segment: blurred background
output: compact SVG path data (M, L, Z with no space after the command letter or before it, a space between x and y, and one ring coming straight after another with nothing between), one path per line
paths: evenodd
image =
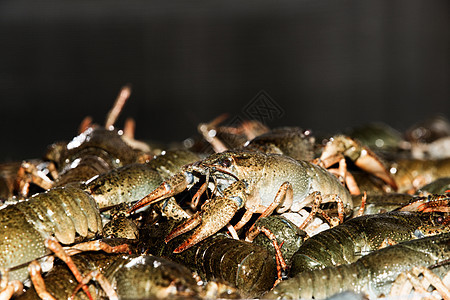
M76 135L81 120L88 115L102 125L121 87L129 82L134 90L117 124L120 128L126 116L136 119L136 138L166 142L180 141L196 133L197 123L210 121L224 112L229 113L230 119L251 117L258 113L269 127L292 125L310 129L314 132L336 132L373 121L384 122L400 130L437 113L450 117L450 1L402 0L363 1L353 0L255 1L221 0L199 1L130 1L4 0L0 2L0 122L1 134L0 161L17 160L40 157L48 145L57 140L69 140Z

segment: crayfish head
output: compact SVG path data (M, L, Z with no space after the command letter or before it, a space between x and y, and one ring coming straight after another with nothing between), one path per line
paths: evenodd
M450 217L448 212L443 212L436 211L432 212L419 213L422 223L414 232L414 238L420 238L426 236L434 235L442 233L449 232L450 230Z

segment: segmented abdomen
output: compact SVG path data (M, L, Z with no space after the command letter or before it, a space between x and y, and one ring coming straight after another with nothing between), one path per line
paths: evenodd
M93 237L103 229L97 205L91 196L77 187L62 187L52 189L43 193L37 194L29 199L6 207L0 211L0 267L9 268L25 264L46 254L47 250L44 245L44 239L53 235L63 244L72 244L78 239ZM10 273L10 279L24 280L27 276L26 265Z
M365 293L375 297L382 295L388 295L394 281L400 273L410 270L413 266L421 266L428 267L442 262L450 258L450 233L446 233L439 235L405 242L381 249L365 256L353 263L334 267L328 267L324 269L304 272L298 274L286 281L281 282L276 288L264 296L265 299L290 299L309 298L322 299L346 290Z
M292 276L305 271L354 262L360 257L390 244L398 243L416 238L448 231L444 224L435 224L434 220L440 218L441 213L433 213L399 212L397 211L383 214L371 215L366 215L351 219L340 225L317 234L308 239L304 243L294 255L290 272ZM430 232L426 232L427 227L429 229L434 228Z

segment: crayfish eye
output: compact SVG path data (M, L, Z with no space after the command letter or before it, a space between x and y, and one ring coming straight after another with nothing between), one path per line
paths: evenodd
M442 224L444 220L445 219L441 216L439 216L435 218L435 223L438 224Z
M230 167L232 163L230 158L229 158L222 160L220 163L221 166L226 168Z

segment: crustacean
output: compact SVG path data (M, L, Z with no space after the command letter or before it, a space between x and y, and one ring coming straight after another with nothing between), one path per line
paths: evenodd
M398 189L397 184L387 167L386 163L367 147L363 145L358 141L347 136L343 135L336 135L329 139L322 151L319 158L313 161L325 168L328 168L337 163L339 163L339 169L332 172L341 176L346 183L349 189L356 195L361 193L351 173L348 173L346 169L345 157L347 157L358 167L368 173L380 179L395 191Z
M183 167L183 171L173 176L164 182L154 191L141 200L130 209L130 213L144 206L172 196L181 192L194 182L194 175L205 175L207 179L198 194L206 190L210 177L214 180L216 196L204 204L201 210L166 237L167 241L200 225L191 237L178 247L174 252L180 252L218 231L230 222L238 210L245 207L246 210L242 218L234 227L237 230L243 227L250 219L253 214L257 213L266 216L273 212L282 213L288 211L298 211L303 207L312 203L319 193L323 202L335 201L338 197L348 209L352 207L351 197L347 189L339 182L337 178L321 167L305 161L298 161L286 156L241 150L237 150L214 154L205 159Z
M415 267L430 267L449 260L450 254L450 232L437 235L404 242L378 250L360 258L354 263L328 267L322 269L302 272L287 280L282 282L270 292L261 298L266 299L297 299L301 298L310 299L322 299L347 290L368 295L372 298L389 295L394 281L401 273L411 270Z
M187 266L192 271L198 273L201 279L205 281L218 280L227 282L238 290L242 297L247 298L259 297L273 286L275 282L277 270L275 260L271 258L271 254L267 249L256 244L231 238L230 236L222 232L216 233L186 250L180 253L174 253L173 251L183 239L182 235L166 243L163 242L166 235L181 222L173 219L158 216L145 224L141 230L142 235L141 243L139 248L141 252L149 253L154 255L164 257Z
M366 215L350 219L343 223L337 226L319 233L307 239L294 255L290 271L292 276L305 271L354 262L360 257L375 250L394 244L408 240L420 238L427 236L450 231L448 224L449 218L448 213L434 212L417 212L395 211L390 213Z
M103 230L97 205L92 197L77 187L60 187L36 195L25 201L10 205L0 210L0 223L2 227L0 234L0 267L12 269L9 273L10 279L23 281L28 275L25 264L49 253L44 244L45 238L55 235L58 240L65 244L70 244L82 238L93 237Z
M16 183L19 195L25 198L29 195L30 182L36 184L45 190L55 187L59 187L74 182L83 182L95 176L116 168L137 162L143 161L150 156L150 147L143 142L135 140L133 130L126 124L124 130L116 130L113 125L129 96L131 91L129 87L125 86L121 90L113 106L106 119L105 126L99 126L91 123L89 118L85 119L80 127L80 133L69 142L57 142L50 145L44 155L44 160L24 161L18 172Z
M230 150L235 150L239 148L267 153L280 154L286 155L298 160L304 160L311 161L328 169L339 162L339 169L330 169L334 174L341 177L346 184L352 194L361 194L360 190L353 178L351 173L347 172L345 158L350 159L357 167L374 176L379 178L394 190L398 189L396 183L389 172L385 162L379 157L368 147L364 145L356 139L341 134L335 135L327 139L325 145L316 143L316 139L311 132L311 130L304 130L298 127L281 127L270 130L259 132L251 139L249 137L245 145L242 141L235 146ZM216 152L222 152L230 149L216 136L217 128L213 126L207 126L203 124L199 129L205 139L212 145ZM238 134L234 137L238 139Z
M25 266L30 262L48 254L49 251L45 245L45 239L54 235L62 243L66 245L86 239L95 237L102 233L102 222L99 209L120 203L133 201L141 198L158 186L172 172L183 165L198 159L196 155L188 151L171 151L166 154L156 158L147 164L131 164L93 177L84 184L75 182L37 194L24 201L9 205L0 210L0 224L5 230L0 231L0 266L8 271L11 282L22 281L29 276ZM166 214L170 214L171 205L169 204L162 209ZM178 213L181 208L173 209ZM118 225L113 228L118 232Z
M85 252L72 256L74 263L84 277L84 282L91 277L96 281L88 284L90 293L94 299L103 299L106 295L110 300L117 299L168 299L183 299L187 298L194 299L226 298L227 296L235 298L239 297L234 288L228 286L220 282L212 281L205 285L199 284L194 275L187 267L160 257L151 255L121 254L112 254L100 252ZM72 295L77 299L88 299L84 292L78 291L79 285L71 271L65 264L58 264L46 274L41 285L32 287L25 293L16 299L21 300L40 299L44 296L55 299L69 299Z

